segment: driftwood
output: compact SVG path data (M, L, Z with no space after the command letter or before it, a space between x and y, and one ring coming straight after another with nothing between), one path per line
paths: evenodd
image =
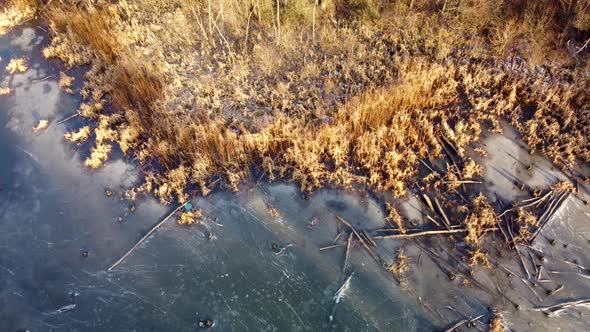
M143 237L126 253L110 267L108 268L107 272L110 272L123 262L136 248L140 245L152 234L159 228L167 221L177 212L191 201L188 201L183 204L176 208L176 209L160 222L156 225Z

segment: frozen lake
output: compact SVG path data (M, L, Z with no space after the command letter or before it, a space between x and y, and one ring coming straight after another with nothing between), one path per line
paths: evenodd
M486 313L491 306L500 309L516 330L588 330L588 310L571 310L558 318L546 318L531 307L590 297L590 275L580 267L590 267L588 254L590 235L590 209L581 201L589 196L583 185L578 197L570 196L531 251L544 254L551 284L541 285L533 293L517 278L497 269L480 269L450 281L447 274L452 270L463 271L461 260L454 256L445 238L433 238L423 241L383 240L378 251L385 257L392 257L397 247L404 246L410 259L410 287L401 287L361 248L353 248L349 269L343 273L344 247L322 251L318 248L328 246L343 228L336 218L337 213L360 229L374 230L384 226L382 205L367 195L335 190L321 190L305 200L294 185L284 184L245 186L237 193L217 192L206 198L193 198L194 207L203 208L203 225L183 227L171 220L113 271L105 270L175 207L163 207L150 197L132 203L121 198L122 192L138 180L134 165L123 159L115 159L96 172L81 166L89 147L69 144L62 137L67 130L81 126L83 120L75 119L59 125L58 121L74 113L80 101L58 89L60 64L43 60L40 53L46 39L42 30L25 26L0 39L1 69L12 56L27 57L30 69L20 74L0 73L0 86L10 86L14 92L0 98L0 331L194 331L200 320L211 319L217 331L429 331L448 328L456 321ZM530 156L510 131L504 135L489 135L483 145L491 150L484 176L491 181L485 188L509 200L519 195L511 175L533 186L547 185L562 175L540 156ZM512 271L519 271L518 262L499 248L492 254ZM402 204L406 214L421 219L423 210L416 200L410 198ZM333 296L353 270L348 290L337 305ZM48 129L34 134L32 129L42 118L51 120ZM557 294L548 296L548 291L561 285L565 288ZM474 330L486 330L485 323L478 323ZM532 172L525 171L530 163L537 165ZM560 239L558 245L549 244L554 237ZM312 218L319 222L310 226Z

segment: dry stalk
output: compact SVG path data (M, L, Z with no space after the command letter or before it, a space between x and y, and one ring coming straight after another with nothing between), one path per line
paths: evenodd
M151 235L159 228L182 208L191 201L188 201L178 207L171 213L160 222L157 224L143 237L128 251L118 260L112 265L108 268L107 272L110 272L123 262L129 255Z
M449 234L466 233L468 231L464 229L450 229L448 230L435 230L419 232L414 233L398 234L389 235L377 236L372 237L372 239L403 239L419 237L426 236L440 235Z

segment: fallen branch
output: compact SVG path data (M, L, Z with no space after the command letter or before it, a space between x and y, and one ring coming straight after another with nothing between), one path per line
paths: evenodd
M191 201L188 201L181 205L155 226L143 237L124 255L118 260L110 267L108 268L107 272L109 272L114 269L124 261L136 248L140 245L152 234L168 220L177 212Z
M31 80L31 83L35 83L44 81L50 79L54 77L56 77L56 75L54 74L52 75L50 75L40 79L37 79Z
M80 114L78 113L76 113L58 122L58 124L61 124L66 122L74 118L79 116Z
M419 237L423 236L427 236L447 234L461 233L465 233L468 231L465 229L452 229L448 230L433 230L413 233L407 234L398 234L390 235L376 236L371 239L401 239Z
M590 42L590 38L582 45L584 46L579 47L579 49L574 53L577 54L581 52L587 47Z
M369 247L365 241L352 225L341 217L337 215L336 214L337 219L349 227L357 238L359 242L365 249L372 258L380 265L384 267L385 267L384 263L386 262L376 253Z
M484 314L482 314L478 316L471 319L468 319L462 320L458 322L449 328L444 331L446 332L452 332L456 330L459 327L467 323L470 323L474 321L478 320L484 316Z
M548 192L548 193L541 197L536 197L529 199L523 200L522 203L524 203L531 202L531 203L524 205L514 206L502 212L499 216L500 217L501 217L507 213L515 210L519 208L525 208L533 206L538 205L544 201L551 195L554 194L552 190Z
M318 250L322 251L331 249L341 247L345 245L340 244L336 244L338 245L332 245L324 247L322 247Z
M443 181L444 184L479 184L483 183L481 181L463 180L456 180L454 181Z
M345 260L344 264L343 271L345 274L348 264L349 260L349 256L351 248L353 234L351 233L349 236L347 243L347 247L345 256Z
M423 194L424 199L426 203L433 213L434 212L435 212L434 208L430 199L426 194Z
M447 229L450 229L450 222L440 204L437 198L435 196L434 200L437 208L442 217L444 222Z
M344 224L349 228L351 229L354 234L355 234L361 243L364 243L363 239L353 226L347 221L343 219L343 218L338 215L336 215L336 218Z
M338 241L341 236L342 236L343 232L339 232L337 236L336 236L332 242L332 244L334 244Z
M560 194L552 201L547 209L539 219L539 227L535 231L531 237L529 241L532 243L541 231L548 223L556 212L558 211L562 203L566 200L569 195L568 191L563 192L565 193Z
M581 299L583 300L570 301L550 306L533 308L530 310L535 311L539 311L544 312L547 316L551 316L556 315L565 310L572 307L582 306L585 307L590 307L590 299Z

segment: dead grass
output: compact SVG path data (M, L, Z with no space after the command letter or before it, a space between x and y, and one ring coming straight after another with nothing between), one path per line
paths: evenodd
M183 225L187 226L195 224L199 224L201 223L200 219L202 218L202 211L203 210L199 209L197 210L183 211L178 214L178 218L177 222L179 225Z
M37 133L44 130L48 128L49 124L49 122L47 119L43 119L39 121L36 126L33 127L33 132L36 133Z
M71 87L72 87L74 81L74 77L69 76L65 73L64 72L60 72L60 78L58 82L59 87L63 89L65 91L70 94L74 93Z
M77 130L71 131L65 134L64 136L67 140L71 142L80 144L84 142L89 138L91 134L91 130L89 126L85 126Z
M403 248L399 248L397 251L397 262L389 267L389 271L395 276L397 280L399 280L402 285L407 285L407 274L410 270L407 256Z
M7 87L0 87L0 96L3 96L8 95L12 92L11 88Z
M417 171L420 159L441 157L444 145L459 157L457 165L449 165L446 174L430 175L437 190L459 190L459 182L480 176L482 168L464 155L467 147L478 139L484 127L500 130L499 121L504 118L516 126L533 150L540 150L565 168L571 168L577 160L590 161L588 138L590 125L586 50L580 47L590 35L590 16L583 1L572 3L554 0L542 5L535 2L451 1L322 1L320 6L305 0L284 2L266 1L184 1L140 0L115 2L83 1L75 5L51 4L44 13L53 37L51 45L44 50L45 57L60 59L69 66L91 64L80 93L86 99L79 114L98 123L93 134L97 142L86 165L99 168L108 158L112 143L150 169L142 188L154 193L164 202L186 199L188 191L210 192L214 183L235 189L254 172L270 179L287 178L297 182L303 191L311 191L328 183L346 187L359 186L390 192L396 197L404 196ZM466 221L472 242L494 218L483 199L477 199ZM107 101L115 105L115 111L104 112Z
M18 25L31 18L35 15L37 8L38 3L34 0L8 0L3 4L3 8L0 12L0 36L4 35L12 28Z
M509 331L505 322L503 315L499 312L497 312L497 311L493 313L492 319L490 323L490 332L504 332Z
M27 62L25 58L12 58L9 62L5 69L8 73L12 74L16 73L20 73L24 72L28 70L28 67Z

